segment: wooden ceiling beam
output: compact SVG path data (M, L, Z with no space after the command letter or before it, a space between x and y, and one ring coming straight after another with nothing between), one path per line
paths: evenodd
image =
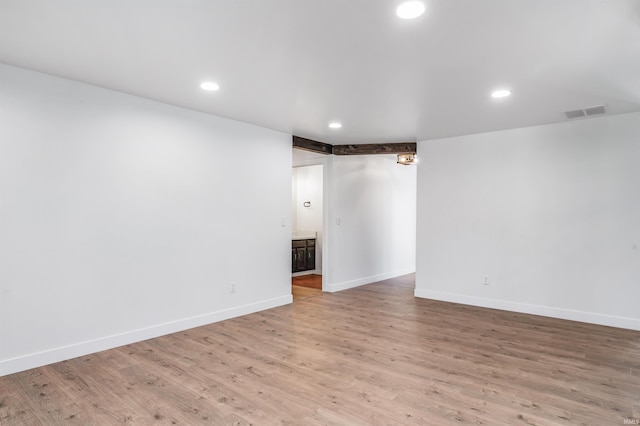
M337 145L333 145L333 155L359 155L382 154L416 153L417 153L417 142L402 142L400 143L372 144Z
M417 153L417 142L408 142L377 144L362 144L340 145L333 145L293 135L293 147L296 148L318 153L340 155L365 155L386 154Z
M329 144L297 136L293 135L293 147L296 148L318 153L327 154L333 154L333 146Z

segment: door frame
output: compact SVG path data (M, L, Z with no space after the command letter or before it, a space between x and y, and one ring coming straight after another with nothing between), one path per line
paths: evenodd
M323 225L322 236L322 291L326 292L330 287L331 268L330 249L331 222L329 213L330 207L331 169L332 163L330 155L324 155L320 157L297 161L292 161L292 169L300 167L319 165L323 165L323 202L322 221Z

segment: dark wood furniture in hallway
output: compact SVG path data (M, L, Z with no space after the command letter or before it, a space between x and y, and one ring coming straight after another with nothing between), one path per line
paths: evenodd
M377 425L386 424L439 425L481 424L486 425L621 425L640 416L640 332L414 298L414 277L410 275L336 293L325 293L285 306L30 370L0 378L0 424L5 425L148 425L152 424L271 425Z
M316 267L316 238L307 238L305 239L296 239L292 240L292 273L314 270Z

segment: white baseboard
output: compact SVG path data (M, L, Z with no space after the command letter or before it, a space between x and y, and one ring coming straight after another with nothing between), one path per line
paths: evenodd
M307 271L292 273L292 277L296 277L308 275L321 275L321 272L318 270L309 270Z
M292 294L241 306L170 322L142 329L134 330L120 334L92 340L5 360L0 361L0 377L6 375L85 355L177 332L253 313L292 303Z
M332 284L327 285L325 289L323 286L323 291L330 292L336 292L384 280L389 279L408 274L415 272L415 269L408 269L396 271L389 273L376 275L358 279Z
M420 289L415 289L414 294L416 297L463 304L509 311L530 314L594 324L640 331L640 319L595 313L559 308L528 304L517 302L451 293Z

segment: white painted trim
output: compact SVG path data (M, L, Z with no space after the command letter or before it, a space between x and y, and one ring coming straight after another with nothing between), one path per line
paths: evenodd
M200 315L119 334L52 349L45 351L0 361L0 377L6 375L85 355L177 332L253 313L292 303L292 295L286 295L280 297Z
M607 326L635 330L640 331L640 319L573 310L539 305L534 305L517 302L495 299L451 293L420 289L415 289L414 293L415 297L444 301L469 305L549 317Z
M321 270L316 270L315 273L322 276L322 290L326 292L331 292L329 282L331 275L331 263L329 247L330 237L332 225L330 189L332 188L332 175L333 171L332 164L332 155L327 154L314 158L292 162L292 168L316 165L323 165L323 219L322 242L322 261Z
M336 292L360 286L393 278L404 275L410 274L415 272L415 269L408 269L395 271L389 273L366 277L354 280L342 282L342 283L331 284L327 286L327 289L323 289L324 291L331 292Z
M317 271L319 270L309 270L305 271L292 273L292 277L296 277L308 275L322 275Z
M331 213L332 209L333 173L333 161L332 157L328 156L322 159L323 169L323 219L322 242L322 259L321 270L317 273L322 276L322 290L327 292L332 272L332 263L331 253L329 249L330 245L333 226L332 221L333 217Z
M322 153L323 157L319 157L292 162L292 166L293 168L310 166L317 165L326 165L327 155L330 155L328 154L323 154ZM292 149L296 149L295 147Z

